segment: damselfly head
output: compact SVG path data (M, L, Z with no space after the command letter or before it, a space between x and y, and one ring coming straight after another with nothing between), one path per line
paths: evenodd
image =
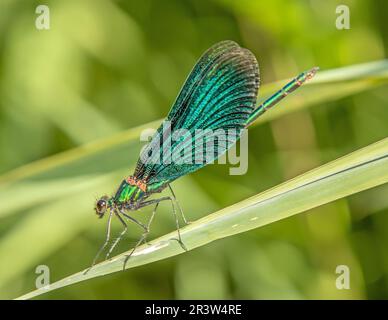
M105 213L108 208L108 202L109 198L108 196L104 196L97 200L95 207L96 214L101 218L103 217Z

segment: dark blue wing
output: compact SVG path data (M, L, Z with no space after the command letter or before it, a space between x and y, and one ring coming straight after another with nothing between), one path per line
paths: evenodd
M181 176L197 170L208 163L212 162L224 153L236 142L249 116L255 108L259 84L259 74L257 61L251 52L238 46L234 41L223 41L208 49L197 63L187 79L167 117L141 155L134 174L137 178L144 179L149 183L155 183L163 181L171 181ZM206 145L215 140L215 148L211 150L211 154L206 153ZM205 149L206 160L201 162L193 159L200 159ZM179 139L170 139L178 132Z

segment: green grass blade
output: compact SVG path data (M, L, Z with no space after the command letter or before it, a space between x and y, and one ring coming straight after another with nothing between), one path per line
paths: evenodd
M183 240L189 250L205 245L216 240L266 225L338 199L388 182L388 138L380 141L297 177L271 189L200 219L182 229ZM152 245L139 247L127 264L127 268L131 268L167 258L182 253L182 249L177 242L170 240L176 237L176 231L152 241ZM116 272L122 270L126 252L95 266L88 274L84 275L82 271L52 284L47 288L38 289L19 298L20 299L29 299L50 291L92 278Z
M152 122L73 149L23 166L0 176L0 200L2 207L0 218L16 213L21 214L13 228L2 236L0 244L0 255L9 257L10 248L18 247L26 238L39 239L41 232L34 221L35 219L52 226L54 230L63 228L56 216L67 215L66 226L77 225L77 233L91 228L92 210L77 214L67 214L68 208L92 208L95 197L114 188L120 178L129 172L128 165L135 164L140 149L139 134L143 129L158 127L160 120ZM277 107L258 119L257 123L265 122L301 108L354 94L387 82L388 78L388 62L385 60L372 63L351 66L334 70L322 71L310 82L296 93L288 97ZM67 242L74 234L67 232L50 233L50 247L37 244L26 260L14 256L15 266L0 275L0 286L10 282L44 256L48 255ZM288 80L286 80L262 86L260 90L261 100L271 94ZM208 197L200 192L196 196L196 201L205 205L211 210ZM185 189L194 190L196 186L189 177L184 179ZM189 198L185 203L186 211L191 209L197 213ZM34 208L28 211L28 219L24 219L26 209ZM54 214L50 216L44 213L50 209ZM57 221L56 225L51 224L48 220ZM108 173L111 178L103 179Z

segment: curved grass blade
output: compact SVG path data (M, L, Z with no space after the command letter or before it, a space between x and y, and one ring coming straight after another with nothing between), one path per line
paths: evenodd
M18 221L13 228L2 236L0 250L3 256L8 255L8 248L17 246L25 240L25 234L32 238L39 237L40 232L36 227L35 219L42 222L39 209L51 208L53 202L57 203L54 211L59 214L67 208L83 207L83 201L92 204L97 193L101 190L106 190L108 184L115 185L117 178L128 172L128 164L136 162L140 145L137 138L142 130L148 128L155 128L160 124L159 120L111 136L21 167L0 176L0 201L2 205L0 212L0 218L17 213L21 213ZM340 98L366 90L388 82L388 62L384 60L372 63L351 66L334 70L322 71L297 94L288 97L285 107L280 106L263 115L255 123L261 123L316 103L322 103ZM47 256L68 241L74 235L68 232L64 233L57 232L50 234L50 248L38 245L29 254L31 258L24 260L17 260L17 267L11 268L13 272L4 272L0 278L0 286L6 284L25 271L43 256ZM82 214L74 214L68 215L67 225L77 225L77 233L90 228L90 218L91 212ZM260 97L264 99L285 82L285 81L264 85L260 91ZM118 176L100 184L94 183L92 194L90 190L90 184L94 179L115 171ZM208 204L209 200L202 192L196 193L197 202ZM196 186L189 177L185 179L189 190L195 190ZM36 208L38 210L28 211L32 215L25 220L25 209ZM184 201L187 213L192 207L190 201ZM53 219L53 216L45 215L46 219ZM199 213L195 209L191 217ZM77 187L68 187L76 183ZM26 196L20 197L21 192ZM86 183L79 184L79 180Z
M269 190L202 218L185 227L181 231L183 240L189 250L199 247L216 240L266 225L327 203L353 194L388 182L388 138L380 141L306 173ZM152 241L152 245L139 247L127 263L127 269L146 264L180 254L182 250L180 245L171 239L176 237L175 231ZM85 275L82 271L52 284L47 288L38 289L19 298L20 299L29 299L50 291L92 278L116 272L121 270L128 251L97 265Z

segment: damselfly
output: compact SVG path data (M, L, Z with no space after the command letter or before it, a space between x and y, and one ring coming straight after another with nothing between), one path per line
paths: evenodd
M124 228L108 250L105 258L108 258L127 230L127 220L132 221L142 228L144 232L125 260L124 267L126 262L140 244L145 241L160 201L170 201L177 229L177 240L183 249L187 250L182 240L178 222L177 207L183 221L187 221L170 185L175 179L195 171L219 158L223 154L238 140L242 131L250 125L261 115L303 84L314 76L318 68L316 67L300 74L281 89L258 106L256 106L259 83L259 75L258 64L253 54L232 41L223 41L213 46L205 52L194 67L182 88L165 121L170 125L161 125L141 154L134 173L122 181L115 194L111 197L103 196L96 202L95 211L100 218L108 213L106 240L98 252L91 266L93 266L110 241L111 225L112 217L116 216ZM215 132L221 129L226 131L232 129L238 134L228 136L204 161L178 163L173 161L182 150L181 146L187 143L193 146L193 133L200 129ZM154 206L152 214L147 224L143 224L127 213L152 205ZM170 140L169 144L161 143L161 136L165 142L174 132L184 128L186 133L180 141ZM171 195L152 199L148 199L151 195L162 192L165 188L169 188ZM154 161L169 153L170 161ZM195 156L196 150L192 147L191 156ZM215 138L210 134L209 139Z

